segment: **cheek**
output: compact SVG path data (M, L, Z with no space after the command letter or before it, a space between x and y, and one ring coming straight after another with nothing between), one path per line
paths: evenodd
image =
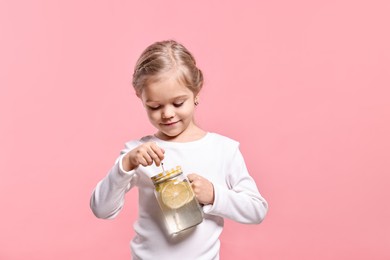
M193 116L193 115L195 111L193 106L189 105L184 109L182 110L182 114L188 117L189 116Z
M159 119L160 117L158 112L154 111L147 111L148 118L152 121L155 121Z

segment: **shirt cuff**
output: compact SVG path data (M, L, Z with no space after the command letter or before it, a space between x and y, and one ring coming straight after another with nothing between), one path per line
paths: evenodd
M126 153L120 156L118 164L119 164L119 171L122 175L127 176L133 176L135 173L135 169L129 171L125 171L123 168L122 161L123 161L123 157L128 153Z
M223 193L223 187L213 183L214 189L214 203L212 204L204 205L203 208L203 212L206 214L210 214L214 215L218 212L218 208L221 208L221 205L223 208L223 200L220 199L224 196L220 194Z

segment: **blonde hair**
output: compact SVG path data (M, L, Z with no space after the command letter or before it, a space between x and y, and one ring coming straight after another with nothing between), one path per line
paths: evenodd
M191 90L195 95L199 93L203 85L203 75L201 70L196 65L195 57L181 44L173 40L164 41L156 42L145 49L140 56L137 62L134 70L132 83L137 95L140 96L144 87L151 83L159 80L159 76L168 72L175 72L179 81Z

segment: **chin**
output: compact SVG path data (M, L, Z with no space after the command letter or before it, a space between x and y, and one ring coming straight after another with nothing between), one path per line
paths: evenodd
M163 133L163 135L169 138L174 138L180 135L182 133L177 134L173 133Z
M175 133L170 132L172 133L167 132L169 133L160 130L161 135L166 138L168 139L172 139L177 137L183 133L181 132L177 133L173 132Z

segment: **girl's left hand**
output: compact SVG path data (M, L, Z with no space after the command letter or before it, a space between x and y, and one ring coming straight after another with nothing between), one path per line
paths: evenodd
M214 189L213 185L210 181L203 177L197 174L193 173L194 174L189 174L187 177L190 182L192 186L192 188L199 203L205 205L214 203Z

